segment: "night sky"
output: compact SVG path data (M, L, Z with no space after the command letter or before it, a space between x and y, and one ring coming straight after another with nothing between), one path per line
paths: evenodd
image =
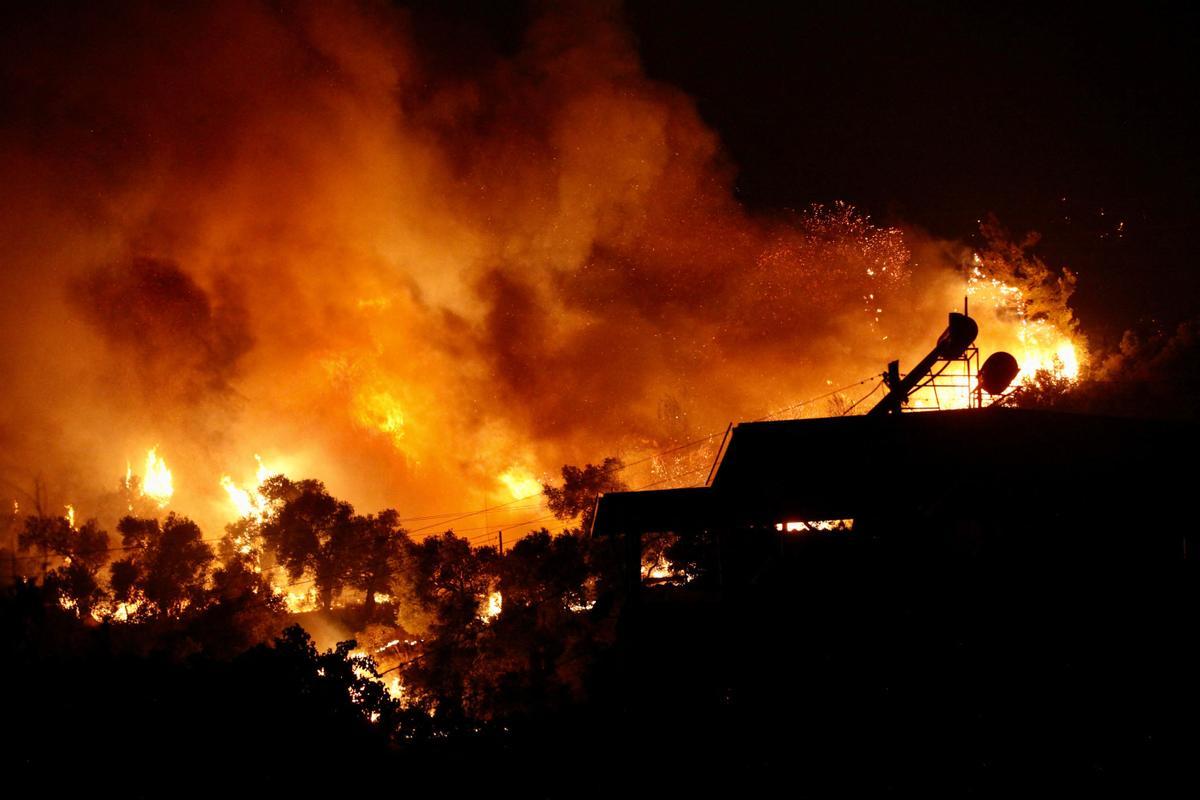
M685 2L681 0L628 0L624 9L650 76L677 86L693 97L705 121L717 131L737 172L736 194L749 207L768 211L839 199L849 201L884 222L918 225L940 236L970 240L980 217L991 212L1016 233L1035 230L1044 236L1036 251L1052 266L1067 266L1081 275L1074 305L1089 335L1110 342L1127 328L1168 326L1200 312L1195 226L1198 211L1195 99L1197 11L1188 6L1106 9L1097 4L805 3ZM413 4L415 26L466 69L515 50L532 11L526 3L461 2Z

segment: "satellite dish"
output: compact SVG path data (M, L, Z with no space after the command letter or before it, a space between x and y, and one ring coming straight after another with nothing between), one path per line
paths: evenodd
M999 351L988 357L979 372L980 383L984 391L993 396L1001 394L1006 390L1020 371L1018 363L1012 355L1003 351Z

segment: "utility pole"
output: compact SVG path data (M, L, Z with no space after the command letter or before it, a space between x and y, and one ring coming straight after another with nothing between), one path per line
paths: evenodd
M498 540L499 554L503 557L504 551L503 533L501 529L498 532Z

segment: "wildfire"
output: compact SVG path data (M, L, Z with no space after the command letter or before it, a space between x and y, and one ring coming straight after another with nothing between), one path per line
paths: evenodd
M801 532L824 531L850 531L853 527L853 519L834 519L831 520L789 521L776 524L776 530L782 532Z
M280 596L289 612L295 614L313 611L318 608L318 598L316 588L311 588L305 591L288 591L286 587L273 585L273 591Z
M255 476L256 484L251 489L244 489L238 486L227 473L220 478L220 484L227 494L237 513L238 517L250 517L259 522L263 521L270 513L270 502L260 491L262 484L269 478L278 473L267 468L259 455L255 454L255 458L258 464Z
M239 488L228 475L221 475L220 484L227 493L231 502L236 509L239 517L259 517L259 511L255 499L249 491Z
M256 477L260 485L272 476L279 474L277 471L273 471L267 468L260 455L256 453L254 457L258 465L256 472Z
M128 622L137 612L142 602L138 600L128 603L105 600L93 607L90 613L91 618L97 622ZM72 601L71 606L76 605Z
M174 493L172 474L163 459L157 455L156 447L150 449L147 455L145 471L141 486L142 495L151 499L161 508L165 508Z
M505 485L514 500L527 498L533 496L540 495L542 491L542 483L526 468L519 466L513 466L499 476L498 480Z
M403 503L406 515L461 511L540 493L537 477L615 453L632 462L773 409L784 408L871 374L896 355L880 339L928 348L923 319L937 326L947 302L962 300L962 245L873 221L844 202L779 214L743 206L731 188L729 155L686 94L641 73L636 48L618 20L547 9L527 49L471 75L421 75L429 91L413 91L409 64L429 64L419 37L395 36L391 25L344 7L353 24L320 25L321 14L296 13L296 25L281 25L271 4L205 4L196 24L172 25L132 42L103 38L43 48L55 69L32 67L12 73L35 105L66 96L87 99L89 118L120 120L139 148L100 148L71 115L36 111L15 122L6 156L18 167L8 189L38 201L11 203L11 228L30 231L7 256L21 296L45 305L28 311L10 303L4 326L33 325L6 345L5 359L31 387L42 363L75 377L66 395L14 405L14 424L34 432L67 420L63 441L155 441L171 451L180 487L153 450L140 484L130 464L125 472L130 514L156 502L196 517L264 514L253 479L238 466L262 435L296 455L295 474L328 480L357 505ZM1082 343L1040 302L1001 323L979 315L985 350L1010 349L1027 372L1048 366L1074 378L1088 363ZM628 486L700 480L720 434L701 449L680 447L621 474ZM1018 273L982 263L970 277L971 308L1008 307L1037 293ZM31 442L5 459L35 472L60 469L58 451ZM506 541L530 515L447 516L464 530L505 527ZM191 106L148 110L161 85L189 86ZM158 59L156 54L204 52L220 41L220 70L196 58ZM126 66L98 91L90 64ZM186 124L192 105L221 112L213 125ZM115 462L81 465L80 474L119 473ZM75 217L99 197L119 210ZM313 58L314 46L329 70L291 70ZM667 396L680 399L681 413L657 413ZM561 51L587 80L558 67ZM229 86L225 75L252 73L256 79ZM38 24L38 36L75 27ZM118 430L97 429L101 421L127 420ZM101 506L74 492L88 514Z
M406 690L402 681L398 676L393 676L386 682L374 671L379 668L373 657L364 650L360 649L350 650L351 668L357 678L383 685L384 689L391 698L399 702L402 706L407 704ZM377 649L376 653L381 652L391 646L397 644L400 640L395 640L384 647ZM352 691L351 696L352 700L357 703L361 702L361 698ZM372 722L377 721L377 714L373 713L370 718Z
M397 448L403 449L405 444L405 413L397 400L387 391L360 393L355 399L355 414L360 424L369 429L373 429L389 437Z
M69 526L72 530L76 530L75 518L76 512L74 506L68 503L65 507L67 512L66 516Z
M1006 254L989 252L986 258L974 253L965 269L970 314L980 322L980 359L1000 350L1009 351L1016 359L1021 368L1011 385L1032 381L1036 374L1043 371L1070 382L1078 381L1087 359L1084 342L1075 329L1075 323L1066 304L1074 278L1069 272L1060 277L1036 260L1010 248ZM978 385L977 364L950 363L939 375L937 383L914 392L910 400L911 407L949 409L969 407L973 402Z
M641 570L643 579L659 580L672 577L674 573L670 563L662 553L654 555L653 559L643 561Z
M1071 331L1042 315L1030 313L1031 300L1029 290L990 273L980 255L974 254L968 274L967 293L974 307L982 306L996 313L998 323L1006 322L1007 334L1016 341L1004 343L1012 351L1022 369L1016 380L1029 380L1036 372L1044 370L1072 381L1078 380L1084 359ZM982 326L985 334L992 334L1001 325L994 324Z
M503 605L503 599L502 594L498 591L493 591L488 596L480 614L480 619L485 622L489 622L493 620L501 614Z

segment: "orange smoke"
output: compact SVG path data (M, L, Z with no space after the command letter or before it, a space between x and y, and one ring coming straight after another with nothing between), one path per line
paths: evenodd
M254 503L254 482L227 477L257 451L290 476L317 476L364 511L392 505L408 518L450 512L513 500L511 508L456 524L482 532L539 517L536 482L562 465L662 450L878 372L891 357L910 363L925 352L967 292L982 328L981 345L1083 361L1066 304L1068 292L1031 291L1028 276L1005 271L1017 255L982 256L911 230L881 227L843 205L772 217L749 214L731 196L732 169L688 96L643 76L632 40L611 11L588 3L549 11L531 27L519 52L443 75L404 14L379 7L229 2L184 7L149 4L56 9L3 36L3 91L26 112L0 129L6 260L0 288L3 479L15 495L40 473L91 517L119 480L124 459L152 447L171 464L171 507L213 529ZM625 476L627 483L702 480L708 451L648 462ZM992 278L1029 292L1017 312L985 294Z

